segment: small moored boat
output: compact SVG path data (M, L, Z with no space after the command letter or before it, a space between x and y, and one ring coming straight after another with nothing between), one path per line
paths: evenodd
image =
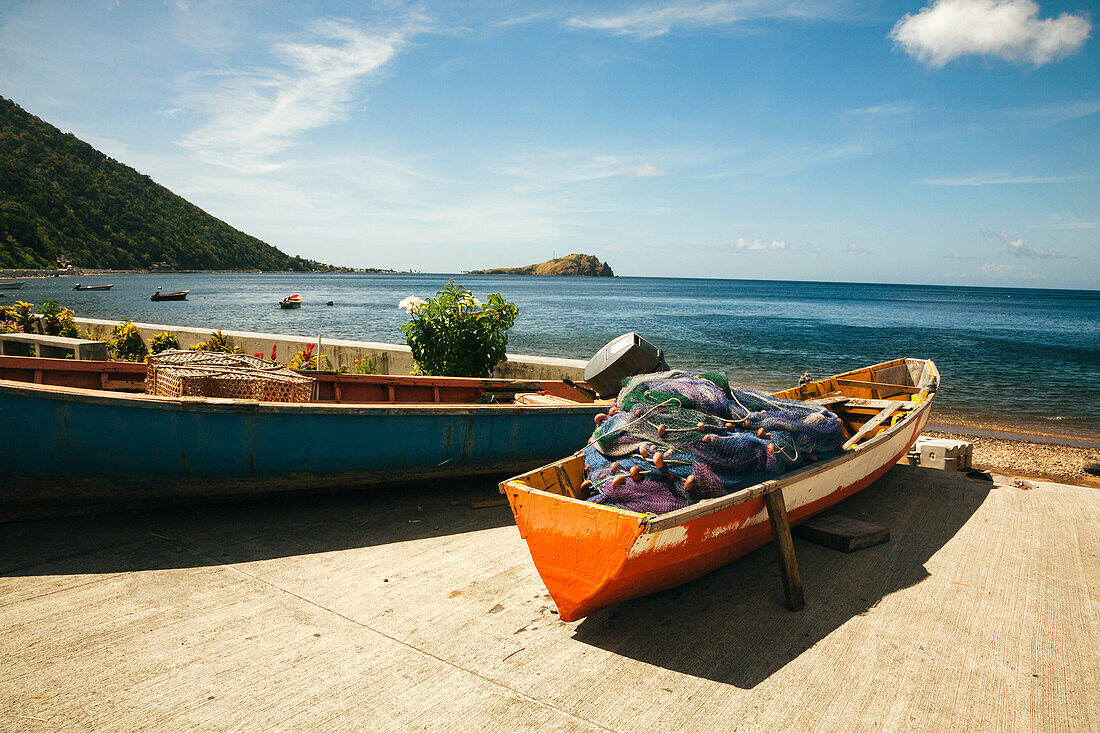
M282 300L279 302L280 307L284 309L292 309L301 307L303 300L302 296L299 294L293 294Z
M596 404L586 392L559 381L343 374L306 372L314 381L309 402L269 402L251 398L164 397L145 394L147 364L0 356L0 446L0 520L85 512L124 502L163 502L484 474L510 475L538 466L585 445L595 416L610 403Z
M24 281L0 281L0 290L9 290L20 289L24 286Z
M184 301L191 290L180 291L169 293L161 293L161 288L157 288L156 292L149 298L153 301Z
M677 586L724 566L773 539L764 494L781 491L790 523L796 524L828 508L872 483L905 455L926 426L940 375L930 360L903 358L800 385L773 396L823 405L840 417L846 439L841 453L752 486L662 514L646 514L586 501L584 456L580 453L501 483L522 536L563 621L576 620L615 603Z
M71 289L75 291L92 291L109 290L113 288L113 284L101 285L82 285L78 283Z

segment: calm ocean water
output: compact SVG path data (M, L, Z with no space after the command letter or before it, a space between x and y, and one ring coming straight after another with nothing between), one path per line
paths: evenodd
M599 279L455 275L480 298L497 291L519 306L520 315L509 337L509 352L588 359L604 342L633 329L664 350L671 366L695 370L720 369L738 383L772 389L791 386L806 369L820 377L901 356L933 358L944 375L933 421L1100 439L1100 292L762 281L646 278ZM400 328L407 319L396 304L407 295L430 296L449 279L447 275L170 274L30 279L22 290L8 292L3 302L50 297L86 316L169 324L404 343ZM158 285L166 291L192 289L187 302L154 304L148 297ZM306 301L300 310L281 311L276 301L297 291ZM73 292L76 280L86 284L115 283L109 292Z

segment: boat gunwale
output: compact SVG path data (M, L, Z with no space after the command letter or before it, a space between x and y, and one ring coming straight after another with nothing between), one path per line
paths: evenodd
M305 403L283 402L262 402L257 400L234 398L173 397L117 392L106 390L33 383L15 380L0 379L0 394L16 394L44 399L61 399L89 404L110 405L121 405L142 409L173 409L192 412L239 412L353 415L364 414L385 415L414 413L418 415L498 414L502 413L535 414L550 412L561 414L595 414L607 407L598 403L584 403L547 405L411 402L392 403L388 402L313 402Z
M617 513L636 516L643 534L651 534L682 525L699 518L713 514L804 480L836 469L874 450L920 419L918 417L929 410L936 392L933 386L938 387L938 371L931 359L921 359L931 367L931 379L912 400L896 400L901 404L910 404L914 406L895 423L843 453L827 460L800 468L782 475L723 496L702 500L683 508L662 514L644 513L598 504L584 500L535 488L524 480L552 466L561 466L570 460L583 456L583 449L563 459L501 482L500 492L506 494L508 485L518 483L525 490L562 500ZM905 357L880 364L868 366L816 381L827 381L849 374L906 362Z

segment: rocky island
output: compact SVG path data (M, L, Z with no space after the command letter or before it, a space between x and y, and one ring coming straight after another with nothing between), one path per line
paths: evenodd
M481 270L472 270L467 274L545 275L560 276L615 277L611 267L594 256L585 254L571 254L566 256L538 264L514 268L497 268Z

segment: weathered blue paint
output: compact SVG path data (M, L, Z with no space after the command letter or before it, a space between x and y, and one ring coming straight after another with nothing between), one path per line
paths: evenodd
M24 514L23 506L37 505L39 513L49 502L90 501L115 496L189 496L387 482L423 477L503 472L538 466L584 446L600 406L424 405L265 404L241 400L157 398L0 381L0 515Z

